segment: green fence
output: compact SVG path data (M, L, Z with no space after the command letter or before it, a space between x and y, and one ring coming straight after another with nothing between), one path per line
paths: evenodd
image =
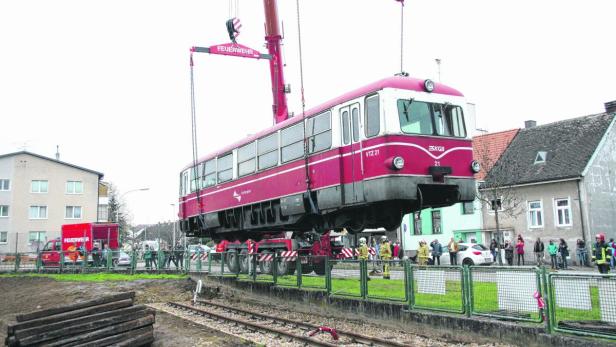
M376 300L400 303L412 310L443 311L452 313L545 325L548 332L570 333L616 340L616 275L557 273L547 273L546 268L493 266L417 266L407 261L359 260L330 259L323 256L299 255L284 257L279 254L250 254L239 252L196 254L161 251L150 254L139 251L131 252L111 251L106 253L68 252L10 253L0 254L0 272L37 272L78 273L108 271L132 273L146 271L201 273L205 275L232 277L238 280L269 283L273 285L323 291L325 295L355 298L359 300Z

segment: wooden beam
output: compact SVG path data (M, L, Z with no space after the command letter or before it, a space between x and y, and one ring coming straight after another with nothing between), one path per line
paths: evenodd
M106 303L128 299L133 299L135 295L135 292L127 292L103 297L88 301L76 303L71 305L67 305L60 307L51 308L18 315L16 317L17 322L22 322L47 316L61 313L84 308L92 306L100 305Z
M116 346L124 341L130 340L136 337L141 337L144 335L151 335L153 340L153 326L149 324L149 326L119 334L115 336L110 336L83 344L80 344L79 347L96 347L101 346L112 345ZM138 346L136 345L130 345L133 346Z

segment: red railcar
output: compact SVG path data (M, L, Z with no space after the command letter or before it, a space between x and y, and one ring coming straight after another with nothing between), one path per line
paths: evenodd
M238 240L259 240L266 234L278 231L340 230L344 228L353 233L368 228L394 229L399 226L403 215L423 208L446 206L459 202L473 201L475 194L474 173L479 170L478 162L473 161L471 141L466 129L464 116L466 103L461 93L443 84L401 76L383 79L334 99L306 112L306 116L290 118L260 133L201 158L196 165L187 165L180 174L180 211L181 229L189 236L209 236L215 239Z

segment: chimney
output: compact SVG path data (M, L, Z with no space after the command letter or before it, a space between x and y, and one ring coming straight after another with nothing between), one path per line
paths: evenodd
M537 126L537 122L533 120L528 120L524 122L526 130L527 129Z
M56 160L59 161L60 157L59 149L59 145L57 145L57 148L55 156Z
M615 100L613 101L612 101L604 103L605 109L607 114L608 113L615 113L616 111L616 100Z

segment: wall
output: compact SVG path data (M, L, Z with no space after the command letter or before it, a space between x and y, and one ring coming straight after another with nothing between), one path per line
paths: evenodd
M61 225L66 224L93 222L97 221L98 189L98 175L93 173L82 170L27 154L14 155L13 198L10 234L15 238L15 233L19 233L18 252L33 251L32 246L28 244L28 235L30 231L45 231L47 240L60 237ZM34 220L29 218L29 208L33 205L47 205L47 219ZM66 184L67 180L82 181L84 189L83 194L66 194ZM31 193L31 180L48 180L48 193ZM82 219L65 219L65 206L82 206ZM14 252L15 242L10 245L10 250Z
M586 232L589 240L594 240L594 235L599 232L605 232L608 239L616 237L616 134L615 117L602 142L598 147L585 172L581 185L582 194L582 199L584 203L585 213Z
M513 229L513 239L522 234L525 241L525 260L533 262L533 244L538 236L546 245L550 239L557 240L561 238L565 239L569 247L571 259L575 260L576 240L582 238L582 228L580 214L580 203L578 197L577 180L570 180L553 183L548 183L516 187L515 193L522 203L519 213L513 218L501 213L499 219L501 229L508 228ZM555 200L562 198L569 198L571 217L571 226L556 226ZM542 200L543 227L532 229L529 225L528 201ZM496 227L493 213L488 213L485 203L483 207L484 215L483 221L485 229L492 229Z
M8 179L11 181L9 191L0 191L0 205L9 205L9 218L0 217L0 231L10 231L13 212L12 207L13 181L13 157L5 157L0 159L0 179ZM10 233L8 233L7 238L8 238L6 243L0 243L0 253L7 252L11 246L14 248L14 239L12 238Z

